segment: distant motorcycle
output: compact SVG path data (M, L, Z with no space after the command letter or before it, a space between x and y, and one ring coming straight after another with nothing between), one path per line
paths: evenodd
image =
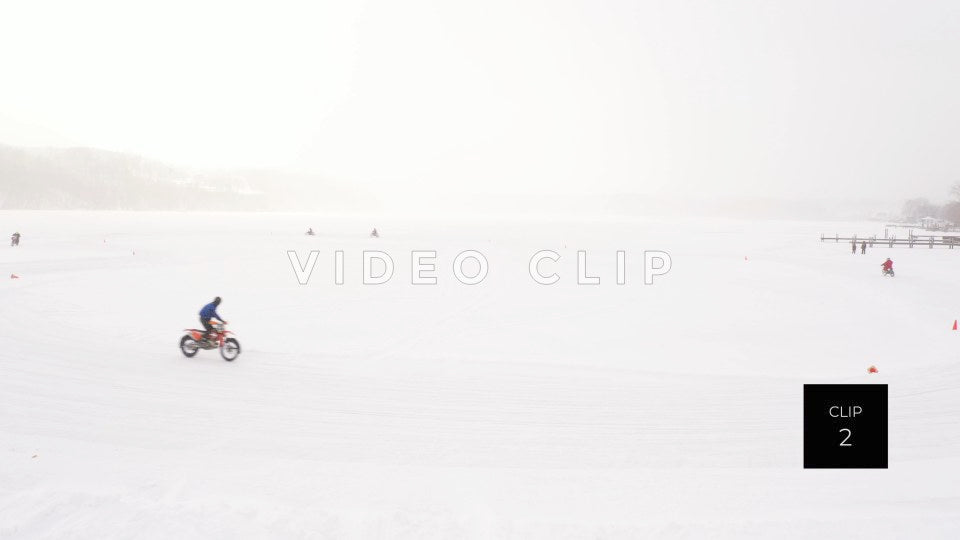
M895 276L893 269L892 268L888 270L886 269L882 269L882 275L886 277L886 276L893 277Z
M185 329L186 334L180 339L180 349L185 356L190 358L196 355L200 349L208 350L218 348L223 359L227 361L234 361L242 351L239 343L234 337L226 337L233 332L225 330L225 323L210 323L216 333L213 337L207 336L207 332L202 329Z

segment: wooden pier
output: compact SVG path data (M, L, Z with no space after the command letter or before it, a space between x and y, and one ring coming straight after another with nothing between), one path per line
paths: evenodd
M927 247L931 249L937 246L944 246L951 250L956 246L960 246L960 235L955 236L945 235L915 235L911 233L907 238L896 238L896 236L885 238L879 238L875 235L871 236L862 236L842 237L837 234L830 236L821 234L821 242L826 242L833 241L837 243L841 242L855 244L859 248L865 241L869 247L884 246L891 248L895 246L907 246L908 248L921 247Z

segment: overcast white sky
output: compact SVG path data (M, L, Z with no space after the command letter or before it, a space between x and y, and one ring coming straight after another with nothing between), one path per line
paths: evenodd
M4 2L0 22L0 142L18 145L79 145L134 152L174 163L204 167L270 167L315 172L368 189L413 192L629 192L667 195L811 197L819 194L942 197L960 174L960 1L895 2L878 0L726 1L485 0L481 2L422 0L219 2L50 1Z

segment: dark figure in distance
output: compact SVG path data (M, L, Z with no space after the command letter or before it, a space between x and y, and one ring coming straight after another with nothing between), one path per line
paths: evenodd
M861 245L861 254L865 254L867 246L866 242L864 241Z
M11 247L18 246L19 246L20 236L21 236L19 232L15 232L11 237Z

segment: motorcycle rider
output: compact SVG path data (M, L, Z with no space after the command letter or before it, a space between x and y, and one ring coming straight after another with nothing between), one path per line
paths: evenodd
M221 302L221 298L218 296L210 303L204 306L199 313L201 323L206 331L205 338L215 336L216 334L210 322L212 319L216 319L225 324L228 323L216 311Z
M881 265L883 269L883 273L885 274L889 273L893 274L893 263L891 259L887 258L885 262Z

